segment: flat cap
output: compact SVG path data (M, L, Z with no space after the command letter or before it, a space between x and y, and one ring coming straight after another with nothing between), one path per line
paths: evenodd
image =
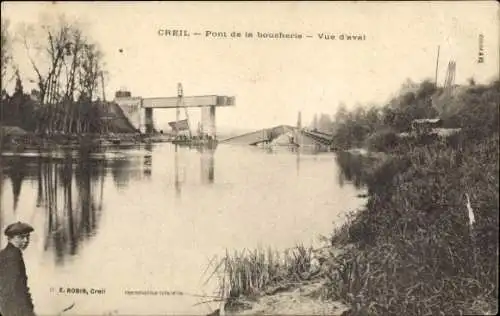
M16 222L7 226L4 231L5 235L10 237L23 234L30 233L34 231L34 228L28 224L20 222Z

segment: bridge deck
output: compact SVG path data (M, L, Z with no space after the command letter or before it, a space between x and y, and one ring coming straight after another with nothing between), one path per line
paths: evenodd
M331 135L323 133L316 133L302 130L297 134L295 133L299 130L295 127L285 125L281 125L272 128L264 129L225 139L220 141L221 143L236 144L243 144L252 145L257 144L261 142L267 142L272 141L282 135L290 132L301 138L295 141L305 144L321 144L327 146L331 145Z
M235 106L235 97L228 96L210 95L206 95L204 96L187 96L183 97L183 103L182 107L188 107L186 108L194 107L215 106L219 107L224 106ZM154 98L142 98L142 108L174 108L178 107L178 97L158 97Z

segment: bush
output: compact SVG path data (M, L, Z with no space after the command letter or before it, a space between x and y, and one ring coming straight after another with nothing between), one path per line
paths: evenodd
M498 132L476 143L467 142L458 135L452 146L446 142L437 142L425 145L419 143L402 145L394 149L392 158L385 161L366 177L370 195L367 207L354 218L348 229L348 242L356 245L355 249L348 252L331 265L330 295L336 299L341 298L352 306L351 314L359 315L366 313L376 315L418 315L482 313L496 310L496 298L498 294L497 278L499 186L498 181L499 168L498 137ZM476 220L473 228L469 226L466 196L469 196Z
M369 150L382 152L383 151L392 150L396 146L399 141L397 134L393 131L389 129L385 129L374 133L366 140L365 145Z

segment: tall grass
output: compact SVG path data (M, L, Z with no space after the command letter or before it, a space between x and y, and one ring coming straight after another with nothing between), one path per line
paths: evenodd
M335 259L328 267L330 297L343 300L352 306L351 315L450 315L495 313L497 309L498 283L498 215L499 209L498 154L498 132L484 139L473 138L475 142L465 136L451 143L436 142L424 145L412 144L401 144L392 152L393 158L386 161L371 174L368 183L370 194L366 209L360 212L334 236L334 241L353 243L356 247ZM470 196L470 203L476 218L474 225L470 225L468 215L468 200L465 196Z
M286 287L295 282L299 282L304 279L308 278L311 265L312 255L312 249L301 245L295 247L281 252L270 248L264 249L246 250L232 252L226 251L225 256L215 265L212 276L218 276L219 291L219 295L229 299L234 299L240 297L244 297L249 298L257 296L273 288Z
M362 182L368 186L369 198L366 208L358 213L332 237L332 243L354 243L353 248L332 260L328 266L329 294L331 298L340 299L352 306L350 315L430 315L495 314L498 309L498 298L499 152L499 128L500 80L490 84L471 87L447 102L449 110L439 113L448 127L461 127L462 132L446 139L427 136L414 139L400 139L395 143L392 135L376 135L366 141L378 150L384 150L392 157L377 164L369 161L359 161L362 157L339 156L338 162L348 178L356 183ZM427 100L417 94L408 102L397 103L396 114L402 114L383 121L387 128L398 130L397 122L409 119L416 104ZM469 221L471 211L476 221Z

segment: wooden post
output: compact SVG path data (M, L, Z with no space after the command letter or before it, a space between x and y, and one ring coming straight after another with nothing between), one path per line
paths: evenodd
M189 138L190 139L192 139L192 134L191 127L189 123L189 117L187 109L187 107L184 107L185 111L186 120L188 128Z
M3 188L3 167L0 167L0 229L4 229L4 225L5 225L3 218L3 212L2 205L1 200L2 202ZM0 124L0 151L2 146L1 142L4 140L1 138L2 128L2 124ZM1 236L0 239L0 247L3 248L2 240L3 236ZM4 166L2 164L2 157L0 154L0 166ZM0 235L4 235L2 234L0 234Z
M139 112L139 121L138 125L139 131L141 134L143 129L145 133L145 118L143 121L143 113L145 113L145 108L143 112L141 109L143 109L143 100L141 97L140 101ZM144 121L144 125L143 123Z
M437 89L438 83L438 72L439 60L440 46L438 46L437 55L436 63L435 76L435 85Z
M176 117L175 130L175 134L176 138L178 137L179 133L178 124L180 117L180 107L182 104L183 91L181 83L178 83L178 98L176 108Z
M180 197L181 191L181 189L179 177L179 173L178 156L178 146L179 145L175 144L175 154L174 158L175 174L175 180L174 184L177 198L178 197Z

